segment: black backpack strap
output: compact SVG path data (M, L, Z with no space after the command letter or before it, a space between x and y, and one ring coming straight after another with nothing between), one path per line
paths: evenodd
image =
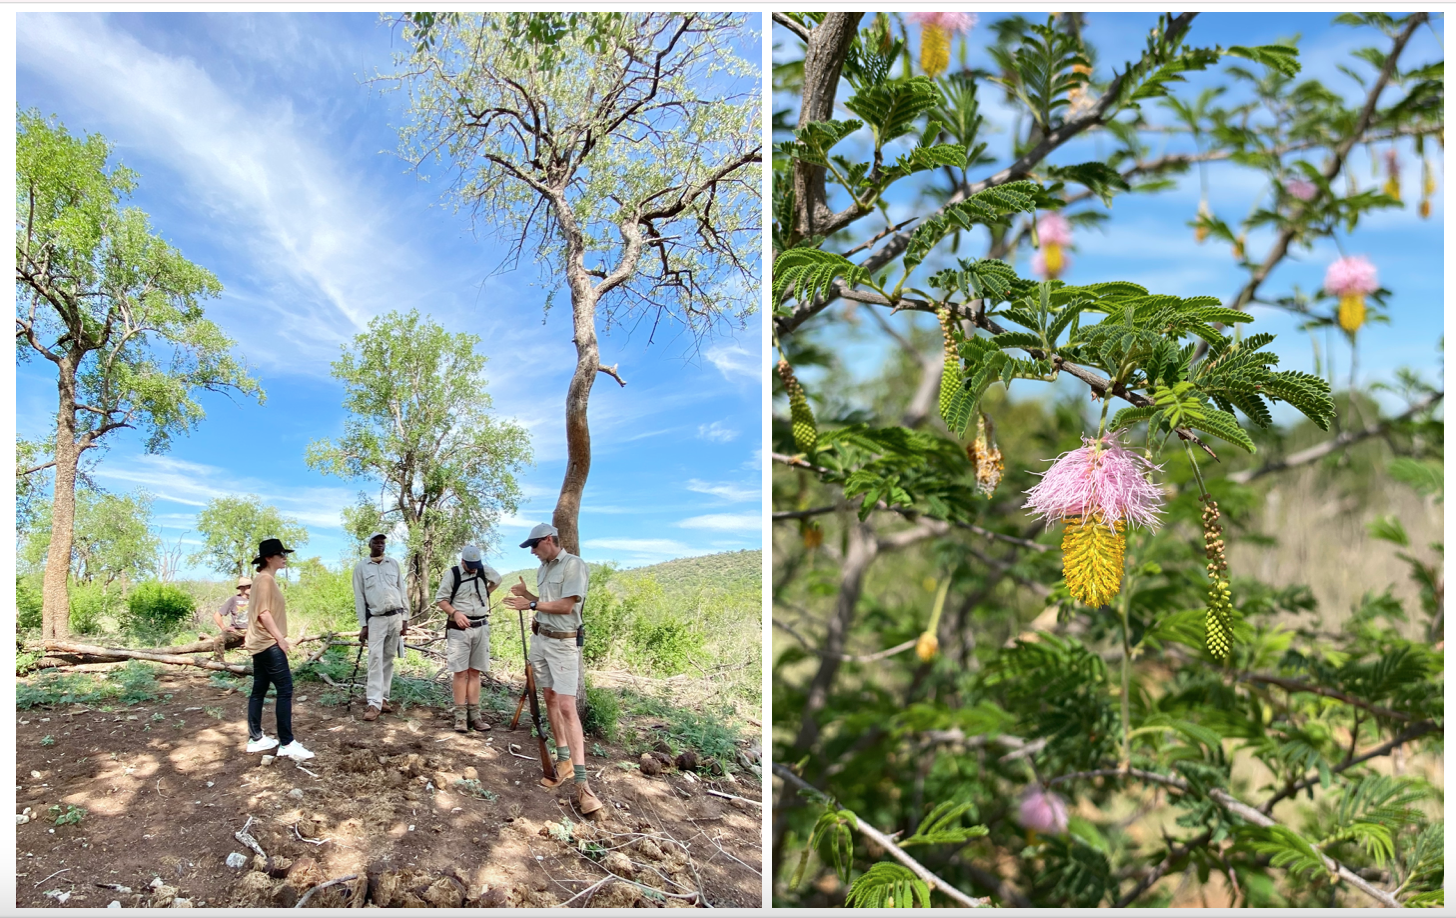
M452 574L454 579L454 583L450 592L449 601L452 605L460 587L461 583L461 574L460 567L457 565L451 568Z

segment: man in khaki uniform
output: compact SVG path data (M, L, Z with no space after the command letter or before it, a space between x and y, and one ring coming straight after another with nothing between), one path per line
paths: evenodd
M357 618L361 627L360 640L368 642L368 672L366 690L367 707L363 719L374 722L382 714L395 710L389 701L395 658L403 655L403 633L409 617L404 580L398 562L385 555L386 535L379 533L372 536L369 542L370 557L356 564L352 578Z
M436 606L446 613L447 661L453 676L454 730L465 734L471 727L481 732L491 728L479 709L481 675L489 669L489 616L491 592L501 584L501 575L483 561L480 549L474 545L466 545L461 552L459 565L452 567L443 574L435 599Z
M533 635L529 657L537 684L542 687L557 748L556 780L542 779L543 786L558 788L574 777L580 811L586 816L602 808L602 802L592 793L586 778L584 737L575 706L580 660L576 636L582 624L581 612L588 586L589 569L582 559L561 549L556 527L544 523L536 525L521 547L530 549L541 562L537 576L538 596L531 593L520 580L503 602L512 609L534 611Z

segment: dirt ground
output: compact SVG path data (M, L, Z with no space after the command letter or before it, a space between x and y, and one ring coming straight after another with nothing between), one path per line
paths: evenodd
M317 757L301 765L246 752L246 693L212 684L204 673L166 672L158 675L159 699L105 712L78 704L30 708L17 714L17 822L16 874L18 907L167 907L289 907L308 895L307 907L374 906L422 907L693 906L701 895L714 907L761 905L761 807L710 795L709 789L759 801L762 786L750 771L735 778L675 770L651 777L639 770L637 755L603 743L604 756L588 755L592 786L607 806L588 821L577 812L573 795L540 787L541 768L528 727L456 734L445 711L418 707L365 724L361 705L322 705L313 698L323 686L299 682L294 707L294 733ZM257 856L233 835L246 827L268 858ZM71 806L86 811L78 823L64 819ZM352 875L354 879L312 892L324 882ZM275 730L270 696L264 729Z

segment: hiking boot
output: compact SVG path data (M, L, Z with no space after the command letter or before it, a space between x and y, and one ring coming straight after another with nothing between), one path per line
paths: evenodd
M466 710L463 706L456 706L454 709L454 731L460 733L467 733L469 729L468 714Z
M381 713L381 708L371 705L367 707L362 719L367 722L372 722L377 720Z
M603 803L591 790L587 782L582 782L577 785L577 796L578 808L583 815L588 816L603 808Z
M467 710L469 725L477 731L484 732L491 730L491 726L487 721L477 705L468 705Z
M574 779L574 771L571 761L558 761L556 764L556 775L555 780L545 778L541 779L540 783L543 787L552 788L561 787Z
M381 711L382 713L389 714L395 713L397 707L391 703L387 698L382 702Z

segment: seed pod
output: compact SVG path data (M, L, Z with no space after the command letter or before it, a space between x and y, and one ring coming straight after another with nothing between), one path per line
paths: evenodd
M1119 592L1123 574L1125 543L1125 523L1120 519L1110 528L1099 515L1094 514L1088 517L1067 522L1062 545L1065 577L1071 596L1090 606L1099 606L1109 603Z
M993 440L993 427L985 415L981 414L978 420L977 437L967 448L967 454L975 469L978 492L988 498L992 496L1002 476L1004 469L1003 455Z
M797 379L790 364L785 360L780 360L777 367L789 398L791 415L791 427L794 440L800 452L811 456L817 451L817 427L804 390Z
M948 418L951 406L963 384L960 361L955 339L953 320L948 308L942 307L937 312L943 334L943 369L940 383L939 404L940 415L944 419Z
M1207 569L1210 580L1206 621L1206 645L1211 655L1218 660L1226 660L1230 652L1232 640L1232 609L1223 540L1219 523L1220 513L1213 497L1204 497L1205 507L1202 515L1206 553L1210 560Z

